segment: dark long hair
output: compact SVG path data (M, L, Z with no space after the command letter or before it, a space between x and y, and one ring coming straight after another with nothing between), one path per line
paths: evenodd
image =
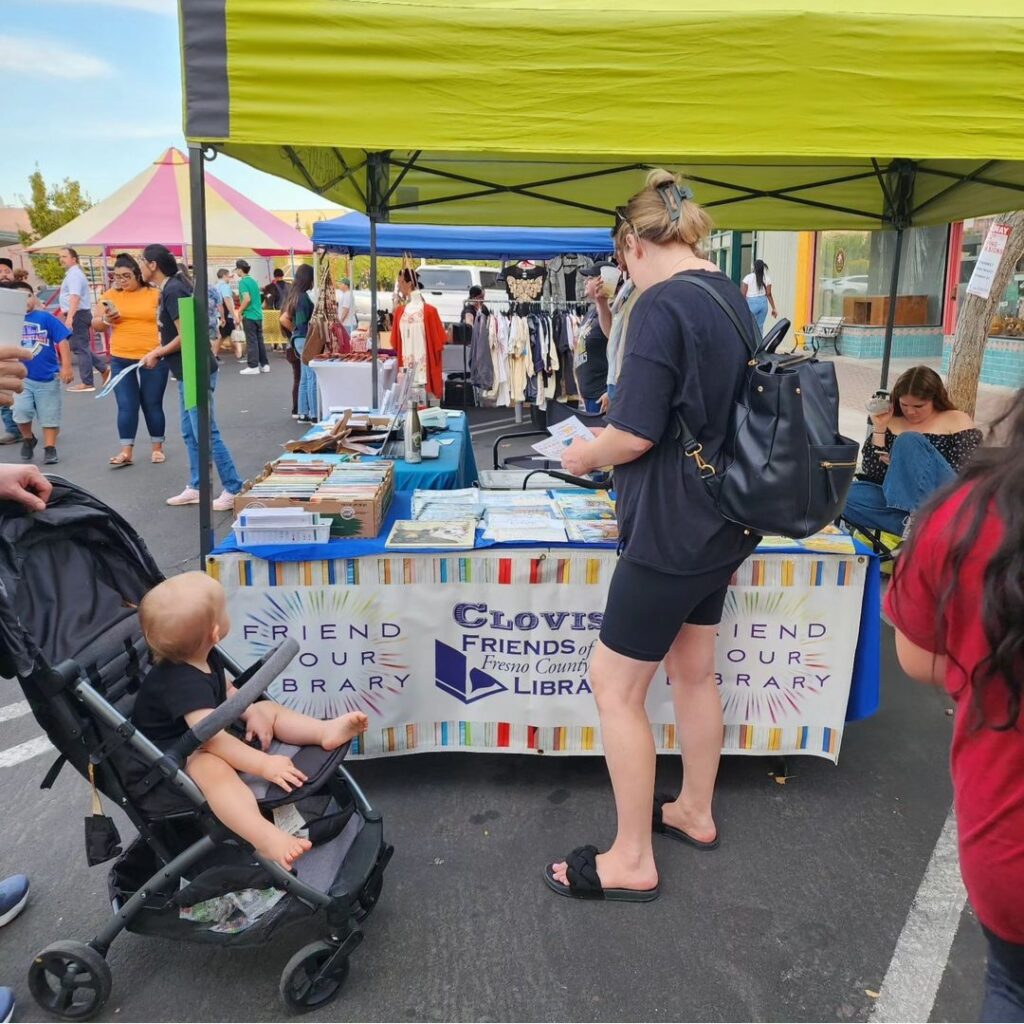
M142 277L141 271L138 263L129 253L123 252L117 255L114 264L114 268L125 268L131 270L139 288L145 288L149 287Z
M163 245L154 243L146 246L142 254L144 260L148 263L155 263L162 274L169 278L177 277L179 272L177 261L171 252Z
M295 310L302 295L309 291L313 287L314 279L313 266L305 263L297 266L293 280L282 306L281 312L293 318Z
M760 259L754 260L754 272L758 290L765 290L765 285L764 281L765 273L768 268L766 263Z
M936 371L927 366L921 365L907 370L898 379L892 390L893 417L902 417L903 413L900 404L900 398L910 396L925 401L931 401L936 412L953 411L956 407L950 398L942 379Z
M956 591L963 566L975 548L987 517L994 513L1003 530L999 545L984 570L980 616L990 652L971 669L952 660L968 676L975 726L1004 731L1014 728L1020 716L1024 681L1024 389L1020 390L1003 416L991 427L990 438L1005 424L1007 428L1006 446L981 448L954 482L933 498L917 517L908 548L899 558L893 582L894 594L898 598L903 568L912 561L922 526L946 500L966 489L967 495L953 526L956 535L945 566L935 567L942 573L937 607L936 637L942 649L937 653L949 655L942 640L944 618ZM1007 699L1007 717L1001 722L988 722L984 709L984 694L993 687L1004 687Z

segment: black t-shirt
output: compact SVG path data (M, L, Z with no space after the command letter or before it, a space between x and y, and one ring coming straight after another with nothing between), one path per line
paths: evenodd
M509 299L514 302L539 302L542 296L547 272L545 268L540 266L524 267L516 265L505 268L501 273Z
M749 353L732 323L711 297L694 288L670 279L644 291L635 302L628 327L623 363L607 420L615 426L655 443L653 447L638 460L616 467L615 478L622 557L660 571L680 575L700 574L740 562L753 550L759 539L719 515L693 460L685 456L674 434L675 411L679 409L703 448L702 458L715 466L728 433L732 410L743 383ZM743 322L751 316L739 289L723 273L692 271L714 286Z
M155 744L165 750L189 731L184 715L199 710L216 708L226 700L226 683L223 667L215 652L211 652L209 663L212 672L205 673L188 664L160 662L153 667L141 684L132 715L132 723Z
M575 375L580 394L584 398L594 400L598 399L606 392L608 371L607 348L608 339L602 330L596 309L591 309L580 326L578 342L578 353L575 368Z
M158 308L158 325L161 344L166 346L178 336L178 330L174 321L180 319L179 303L182 298L191 298L193 294L192 288L178 276L166 279L161 290ZM183 375L181 349L164 357L172 372L177 379L181 380ZM204 346L210 355L210 374L216 373L219 365L209 346ZM202 337L206 336L205 330Z

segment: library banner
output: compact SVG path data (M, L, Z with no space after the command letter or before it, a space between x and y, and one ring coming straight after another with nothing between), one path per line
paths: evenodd
M443 556L392 556L317 562L271 563L238 552L212 557L208 570L228 588L232 626L225 648L246 664L289 636L300 643L300 653L268 691L276 700L319 718L361 709L371 722L352 755L369 757L444 749L577 754L601 753L597 715L587 665L597 642L615 553L561 550ZM732 583L718 637L716 678L725 716L724 753L811 754L837 760L852 687L877 687L877 661L854 677L870 559L857 553L760 552L743 564ZM651 685L647 706L659 752L678 750L669 679L659 670Z

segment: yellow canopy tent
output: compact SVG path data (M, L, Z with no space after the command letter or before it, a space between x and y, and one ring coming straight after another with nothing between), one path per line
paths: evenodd
M681 171L721 227L773 229L869 228L897 230L892 286L895 294L904 229L1015 208L1024 190L1024 7L1019 0L848 0L840 7L826 0L616 0L293 0L181 0L185 133L195 152L221 151L371 216L371 241L377 221L571 226L604 225L653 165ZM193 158L194 186L201 188L203 161ZM890 303L884 379L896 304Z

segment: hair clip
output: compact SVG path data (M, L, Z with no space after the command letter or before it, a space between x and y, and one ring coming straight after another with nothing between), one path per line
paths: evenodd
M658 186L656 191L664 204L672 222L676 223L681 215L684 202L693 198L693 192L686 186L681 187L673 180Z

